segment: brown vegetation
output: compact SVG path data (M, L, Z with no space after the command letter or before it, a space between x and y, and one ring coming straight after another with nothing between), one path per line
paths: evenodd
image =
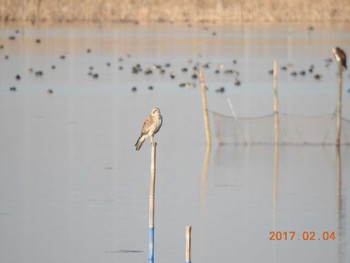
M350 22L350 0L344 0L225 0L107 0L0 0L0 21L30 21L34 22L39 21L61 22L78 21L132 21L137 22L160 21L192 21L243 22L247 21L264 22Z

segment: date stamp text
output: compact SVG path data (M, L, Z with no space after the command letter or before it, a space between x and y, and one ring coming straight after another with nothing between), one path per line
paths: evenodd
M335 240L336 236L334 232L325 231L318 233L311 231L295 232L297 231L270 231L269 234L269 240L274 241L300 240L307 241L312 241L321 240L325 241L330 240Z

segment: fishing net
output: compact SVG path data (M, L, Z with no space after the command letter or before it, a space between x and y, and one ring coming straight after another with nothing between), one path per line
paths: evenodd
M238 144L273 144L275 141L275 137L274 114L252 117L242 117L226 115L216 112L208 110L211 123L211 130L219 144L233 143ZM335 144L336 138L336 114L313 116L289 114L285 113L278 114L279 122L279 144ZM341 144L350 144L350 120L343 118L341 120Z

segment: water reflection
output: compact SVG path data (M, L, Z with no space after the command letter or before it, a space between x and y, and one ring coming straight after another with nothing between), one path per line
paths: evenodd
M346 244L348 243L346 239L346 213L345 204L343 200L342 187L342 163L341 150L341 146L337 146L336 149L336 161L337 183L337 230L338 238L337 243L338 249L337 247L338 253L337 262L346 262L347 255L346 250Z
M247 209L252 209L259 220L259 228L254 230L260 233L265 231L266 240L260 240L258 244L270 243L271 262L293 262L297 257L292 255L291 248L298 251L298 262L315 262L316 258L320 262L345 262L347 257L347 244L345 215L346 207L343 201L344 195L341 190L345 188L341 181L341 152L338 147L334 154L334 147L296 146L255 146L219 145L216 151L209 169L209 179L213 185L208 189L209 193L215 188L228 198L235 203L240 201L241 205L234 205L226 209L233 209L231 213L236 209L246 223L240 226L245 229L244 235L250 234L254 235L246 224L250 219L246 217ZM287 240L268 241L270 231L288 232ZM315 241L303 241L303 232L315 232ZM323 240L323 235L326 231L335 233L336 239ZM290 239L289 231L296 232L294 241ZM234 234L244 239L244 237L239 235L240 231L236 229ZM267 218L273 218L269 225ZM243 201L244 212L240 209ZM270 187L264 181L271 182ZM257 207L257 198L261 201ZM234 215L232 221L238 220ZM270 170L270 178L266 173ZM270 199L267 192L271 193ZM242 167L242 163L248 164ZM268 159L270 164L266 165ZM239 187L237 181L241 182ZM332 185L336 186L332 190Z
M273 201L272 216L273 224L272 231L276 232L278 229L276 219L277 196L278 182L278 160L279 154L278 152L279 148L279 144L277 143L275 143L274 148L274 161L273 180L273 190L272 197ZM273 262L276 262L276 243L274 242L272 242L272 254Z
M277 198L277 194L278 176L278 153L279 145L277 144L275 144L274 149L274 163L273 182L273 209L272 213L273 219L273 229L275 232L276 228L276 214Z

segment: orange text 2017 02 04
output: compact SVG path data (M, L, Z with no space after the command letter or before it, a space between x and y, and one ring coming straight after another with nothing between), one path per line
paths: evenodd
M334 232L324 231L320 233L317 233L313 231L305 231L298 233L295 231L270 231L269 234L269 240L273 241L290 240L302 240L306 241L323 240L335 240L336 236Z

